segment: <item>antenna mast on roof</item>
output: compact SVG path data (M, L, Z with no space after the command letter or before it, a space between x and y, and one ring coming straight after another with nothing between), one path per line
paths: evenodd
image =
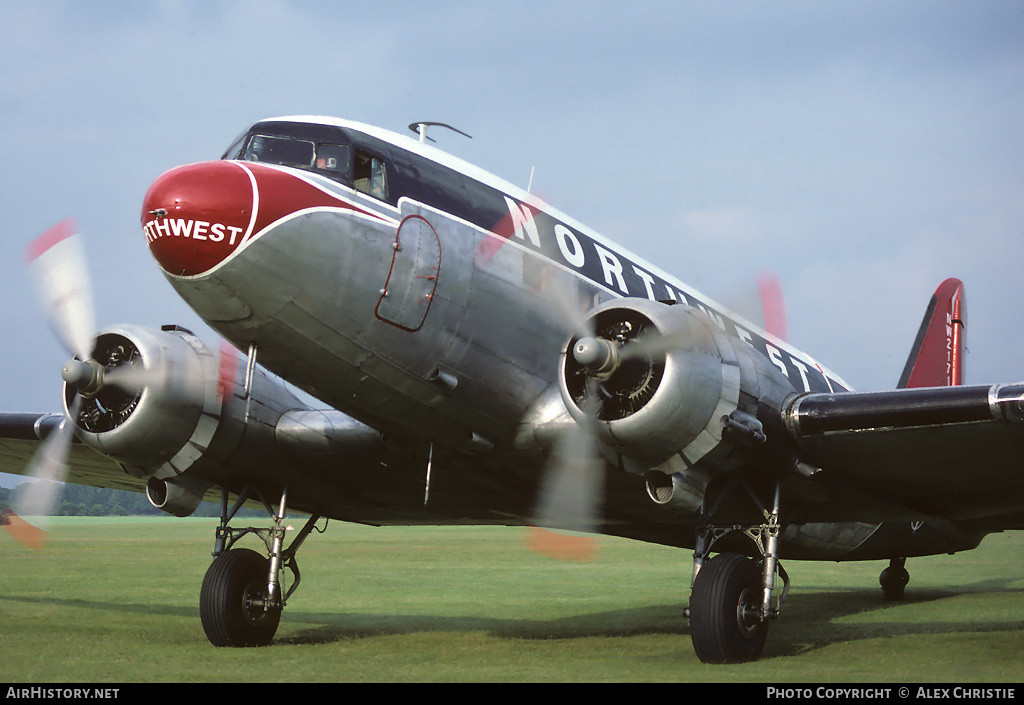
M427 136L427 130L429 126L434 126L446 128L471 139L471 136L452 126L444 123L436 122L417 122L409 125L409 129L418 134L420 143L428 141L435 142L437 141Z

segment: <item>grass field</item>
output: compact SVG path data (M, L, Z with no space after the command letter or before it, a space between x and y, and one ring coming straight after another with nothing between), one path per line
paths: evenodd
M332 523L325 535L314 534L298 554L303 581L284 612L274 646L255 650L216 649L207 643L198 616L198 591L210 558L215 519L67 519L56 524L47 550L35 554L0 534L0 682L38 682L551 681L882 682L1019 682L1024 669L1024 534L993 534L974 552L907 561L911 576L906 603L885 604L876 580L885 563L787 563L794 585L780 619L771 626L765 658L756 664L705 667L694 656L684 615L691 564L690 552L604 537L597 559L588 563L562 563L527 552L520 529L467 527L374 528Z

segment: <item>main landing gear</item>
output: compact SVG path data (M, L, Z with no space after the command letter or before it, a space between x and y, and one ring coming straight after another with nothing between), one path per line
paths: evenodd
M200 617L205 632L212 645L239 647L264 646L270 643L277 629L283 607L300 582L301 578L295 556L298 549L314 528L320 516L311 516L289 547L284 548L287 489L282 491L278 508L274 510L256 489L258 496L273 519L272 528L233 528L227 525L248 497L249 487L240 494L229 513L227 489L223 491L221 503L221 522L216 531L214 559L203 580L200 597ZM232 547L238 540L250 533L257 535L266 545L269 557L265 558L259 553L249 549ZM293 573L294 581L289 589L282 594L281 572L286 567Z
M780 529L779 514L780 492L777 484L770 509L763 506L753 491L746 487L750 496L757 504L765 518L765 523L758 526L715 526L709 522L715 508L702 514L702 523L697 532L691 596L688 610L692 643L698 658L705 663L723 663L753 661L759 658L765 646L769 623L779 615L781 604L789 589L789 578L778 559ZM723 537L734 532L740 532L752 540L760 555L760 560L754 560L737 553L723 553L707 559L714 544ZM779 577L784 582L780 593L777 584Z

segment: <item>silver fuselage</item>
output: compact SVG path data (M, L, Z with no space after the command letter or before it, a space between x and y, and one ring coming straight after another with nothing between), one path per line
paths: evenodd
M267 124L306 126L337 132L336 141L370 151L386 165L389 191L376 193L314 169L228 159L210 170L252 186L251 213L243 207L235 226L217 221L216 205L201 213L144 211L143 220L150 247L188 245L190 255L213 241L223 249L193 268L176 260L172 269L157 255L171 284L198 314L239 349L253 351L258 363L330 406L404 443L429 445L458 459L463 479L477 472L500 486L497 476L523 470L531 477L522 494L531 492L546 451L541 426L571 422L556 392L559 358L586 312L601 302L620 297L675 301L703 310L721 330L752 348L788 380L793 392L846 390L846 384L814 360L514 186L420 142L354 122L283 117ZM620 534L690 546L696 517L678 517L638 497L610 498L633 521L671 527L650 533L623 529ZM792 528L786 536L813 556L839 556L858 546L875 531L876 524L853 524ZM493 496L493 507L499 515L518 513L520 505Z

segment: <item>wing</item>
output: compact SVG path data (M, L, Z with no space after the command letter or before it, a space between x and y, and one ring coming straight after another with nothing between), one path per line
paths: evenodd
M0 472L12 474L24 474L32 457L41 446L44 439L57 428L61 421L61 414L22 413L0 412ZM123 472L115 462L93 450L76 439L71 448L68 459L68 481L77 484L140 492L145 492L145 480L132 477Z
M1024 422L1024 384L920 388L871 393L807 394L794 398L782 412L787 430L799 447L802 459L819 469L820 480L854 488L889 505L884 511L893 520L912 518L914 513L971 523L981 528L1024 528Z

